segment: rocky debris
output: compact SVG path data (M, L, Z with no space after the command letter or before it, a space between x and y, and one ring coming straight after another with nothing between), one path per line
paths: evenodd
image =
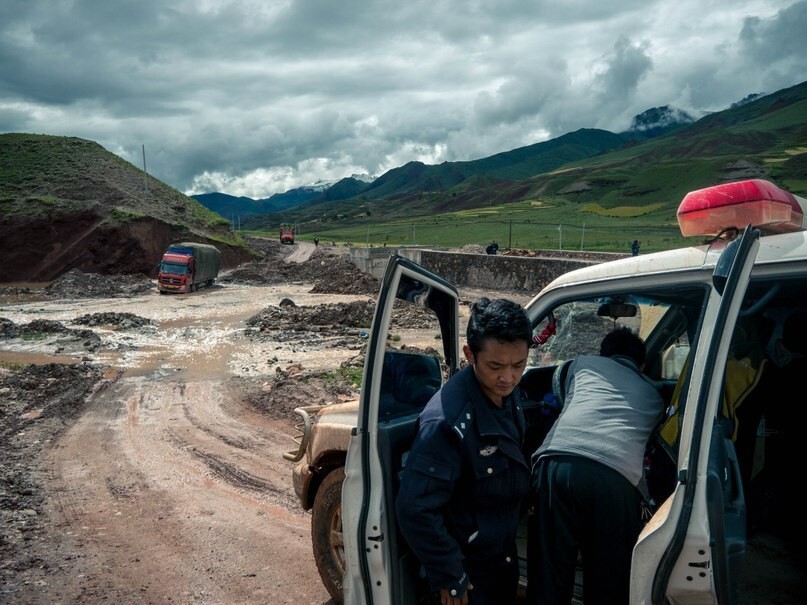
M20 437L20 431L31 429L31 434L37 434L37 424L40 419L54 418L61 422L71 418L82 409L85 398L102 377L101 368L87 364L72 365L51 363L42 365L33 364L24 366L19 370L8 374L0 379L0 412L6 419L0 429L0 433L3 437L3 442Z
M17 287L7 286L5 287L0 287L0 297L9 297L24 296L32 294L34 291L31 287Z
M341 376L334 374L293 375L287 378L282 371L276 377L254 384L241 386L246 394L245 402L262 413L272 418L297 421L298 417L294 412L295 408L320 404L329 404L347 401L358 397L358 386L351 381L347 372Z
M313 306L298 306L290 299L286 298L281 301L279 306L268 306L246 321L247 326L258 332L293 331L302 331L340 333L355 333L356 328L369 329L373 320L375 308L375 301L371 300L346 303L336 303ZM396 300L392 326L409 328L438 329L437 321L428 311L416 305Z
M243 238L248 246L263 257L276 258L281 256L287 253L287 248L282 245L277 238L269 238L244 235Z
M292 263L278 262L277 257L280 253L275 251L275 256L266 260L246 263L219 277L218 282L223 283L258 285L267 285L297 282L307 282L314 283L310 293L328 293L361 295L365 294L374 296L378 294L380 283L377 278L360 270L343 254L330 251L318 247L307 261L300 263Z
M247 326L256 328L260 331L286 330L305 331L320 331L324 328L337 331L343 331L349 328L367 328L371 325L374 311L374 303L370 301L358 301L347 303L338 303L315 306L298 306L288 299L284 299L285 304L278 306L270 306L265 308L246 322Z
M74 324L93 326L114 326L121 329L136 329L156 324L150 319L141 317L131 313L103 312L105 313L98 313L86 314L76 318L71 322Z
M0 339L9 339L18 338L20 335L20 327L11 320L9 319L0 317Z
M603 262L629 256L629 253L595 252L588 251L550 250L518 249L507 249L500 253L502 256L512 256L538 258L550 258L577 259Z
M397 299L394 304L391 327L400 329L404 328L409 329L428 329L439 330L439 324L432 312L418 305Z
M4 576L43 564L32 554L20 554L29 552L25 545L37 540L40 533L44 532L44 503L46 495L38 473L31 472L31 463L52 444L53 439L69 426L69 421L82 410L88 396L102 380L101 369L88 365L47 364L25 366L0 378L0 573Z
M71 269L49 284L44 290L44 294L50 297L69 299L87 298L130 297L156 291L155 281L142 274L116 275L103 275L91 273L85 273L77 269Z
M299 364L291 364L283 368L277 367L274 376L266 377L260 382L249 379L238 379L242 382L240 386L245 395L245 402L269 417L297 422L300 417L294 413L294 408L316 405L329 405L359 399L362 374L366 350L366 342L356 355L342 363L338 370L325 372L310 372ZM401 349L440 357L441 352L432 347L423 348L403 345Z
M467 244L457 248L452 248L447 251L454 253L477 254L486 254L485 250L485 246L477 244Z
M309 260L301 264L314 283L311 293L324 293L353 294L358 295L365 294L377 296L380 288L380 281L372 275L364 272L358 268L347 258L341 255L337 256L328 256L316 250Z
M91 330L76 330L68 328L61 322L52 320L45 320L41 319L32 321L26 324L16 324L7 318L0 318L0 339L10 339L41 340L52 339L60 349L68 345L78 345L88 351L96 351L103 343L101 338Z

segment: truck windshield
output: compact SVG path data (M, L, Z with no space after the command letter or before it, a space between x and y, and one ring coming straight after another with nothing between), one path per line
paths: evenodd
M188 273L188 265L179 263L161 262L160 268L160 272L169 274L184 275Z

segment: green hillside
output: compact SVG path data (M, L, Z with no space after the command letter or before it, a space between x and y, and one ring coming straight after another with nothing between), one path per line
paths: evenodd
M429 166L415 162L390 171L367 187L356 180L283 212L244 218L242 229L275 237L280 222L296 222L300 239L374 246L422 245L452 247L497 241L501 248L561 249L627 252L632 239L640 240L642 253L690 244L678 234L676 207L687 192L727 181L760 177L807 198L807 82L726 111L720 112L656 138L641 142L600 130L583 129L556 139L476 160ZM5 262L0 267L0 281L47 281L73 268L100 273L153 273L160 256L171 241L192 240L214 244L222 250L224 268L254 257L239 235L231 231L229 217L223 217L89 140L32 134L4 134L0 136L0 253Z
M19 281L48 281L73 268L105 274L128 273L153 274L163 252L170 242L193 240L216 245L222 250L224 266L231 265L252 256L238 235L230 231L229 222L191 198L155 179L94 142L77 138L27 134L1 134L0 139L0 256L4 261L0 267L0 282Z
M728 181L750 178L763 178L807 198L807 82L738 107L706 116L691 125L646 142L629 144L613 151L592 154L590 149L614 144L614 139L604 139L601 131L579 131L574 142L582 147L587 159L563 162L545 171L536 170L529 178L513 178L509 170L521 171L531 162L538 165L549 156L518 158L542 148L532 146L473 162L445 163L436 168L414 163L395 170L395 188L386 179L383 198L364 192L350 199L297 207L283 212L283 220L297 222L301 238L318 236L321 240L367 245L418 245L459 246L469 243L484 244L494 239L505 247L625 251L633 238L642 241L642 251L667 249L689 243L678 234L676 207L687 192ZM244 228L272 234L280 217L270 214L243 222ZM584 144L586 135L598 137L587 149ZM433 187L419 188L427 177ZM505 167L496 172L497 163Z

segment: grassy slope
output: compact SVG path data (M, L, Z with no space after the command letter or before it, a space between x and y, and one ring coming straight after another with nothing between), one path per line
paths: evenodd
M139 273L153 275L163 251L172 242L193 240L217 245L222 253L222 267L229 267L252 258L254 254L245 244L240 235L231 231L228 221L187 196L157 180L93 142L77 138L24 134L2 134L0 138L0 259L0 282L49 281L72 269L104 274Z
M631 240L640 239L643 252L672 248L693 242L680 237L676 219L677 206L688 191L740 178L765 178L799 195L807 196L807 82L738 108L714 114L661 138L578 162L520 181L493 181L490 177L476 176L448 190L405 194L383 199L352 198L300 210L296 216L286 211L284 219L298 221L300 237L364 245L425 245L458 246L470 243L485 244L494 239L505 247L628 251ZM267 216L263 224L277 223L277 217ZM260 228L260 221L245 225Z
M24 215L31 217L72 213L89 210L102 215L109 224L122 223L142 217L151 217L167 224L187 227L190 232L232 245L241 245L238 238L228 230L229 222L191 198L153 178L145 176L142 171L93 142L77 138L26 134L1 134L0 139L0 212L3 216Z

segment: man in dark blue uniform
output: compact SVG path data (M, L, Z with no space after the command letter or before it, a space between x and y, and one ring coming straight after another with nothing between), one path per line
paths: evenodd
M522 452L525 424L518 385L527 362L532 333L530 322L522 307L509 300L483 298L472 306L464 352L469 364L450 379L425 407L419 418L419 430L407 459L396 504L398 522L407 541L422 565L431 588L439 597L441 605L507 605L515 602L519 573L515 539L522 505L529 488L529 469Z

